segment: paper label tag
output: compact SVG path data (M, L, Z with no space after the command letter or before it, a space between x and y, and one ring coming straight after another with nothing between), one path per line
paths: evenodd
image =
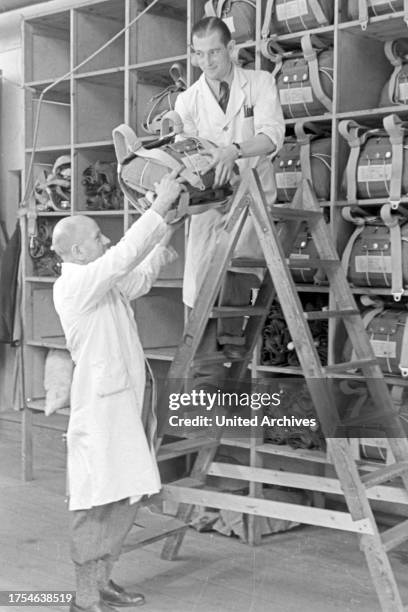
M380 164L362 165L358 167L357 180L363 182L372 182L387 181L391 180L392 168L392 163Z
M292 172L280 172L276 174L276 184L278 188L296 188L301 181L302 177L302 173L298 171Z
M366 256L355 256L355 269L357 273L385 273L392 274L392 265L391 256L381 256L370 255Z
M404 100L404 103L408 98L408 82L406 81L404 82L400 82L399 85L399 100Z
M309 85L305 87L301 87L284 89L280 89L279 92L280 100L281 104L286 105L296 104L309 103L313 102L313 96L312 89Z
M223 18L224 23L226 24L229 29L231 33L233 33L235 32L234 19L231 15L230 17L227 17Z
M208 156L202 155L198 153L195 153L188 156L183 157L181 161L184 163L187 168L198 173L202 174L208 171L210 164L210 157Z
M276 6L276 17L278 21L283 21L294 18L304 15L308 15L308 9L307 5L306 0L290 0L287 2L285 2Z
M291 253L290 258L297 259L309 259L310 257L310 255L305 253L306 254L300 253Z
M385 358L396 358L396 342L389 341L375 340L371 339L370 341L375 355L376 357Z

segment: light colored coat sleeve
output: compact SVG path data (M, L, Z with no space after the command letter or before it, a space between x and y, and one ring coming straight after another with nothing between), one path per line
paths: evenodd
M149 292L160 271L161 267L177 259L178 255L176 251L171 247L168 248L158 245L151 252L137 268L133 270L123 279L118 282L117 286L124 295L130 300L135 299Z
M78 312L84 312L94 307L101 299L111 289L138 264L143 261L148 254L165 234L167 226L162 217L153 210L149 210L142 215L128 230L119 242L108 250L105 254L94 261L80 267L75 277L75 307Z
M182 120L183 124L183 133L189 136L198 136L198 127L197 127L192 114L187 105L188 97L180 95L176 98L175 106L175 110L180 116ZM181 135L176 138L179 140L183 138L183 135Z
M274 77L269 73L265 71L258 71L256 80L254 79L252 88L254 117L254 135L261 134L268 136L275 145L277 151L282 147L285 133L285 128L284 119L278 95L278 93Z

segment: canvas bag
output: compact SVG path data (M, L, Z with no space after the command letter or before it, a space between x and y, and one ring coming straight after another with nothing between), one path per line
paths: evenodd
M276 65L272 73L276 80L280 101L285 118L293 118L323 114L332 111L333 77L333 49L316 37L312 38L308 33L301 37L301 51L284 51L281 46L272 39L261 42L261 52Z
M393 41L387 41L384 46L385 54L394 69L389 79L385 85L381 94L379 105L381 107L408 103L408 39L398 39Z
M342 263L348 279L354 286L389 287L395 301L399 301L408 282L408 226L407 219L401 215L392 214L390 204L385 204L381 210L380 217L366 216L355 216L349 207L345 207L342 212L344 218L357 226L349 239L342 256Z
M262 29L262 37L267 38L271 35L280 35L329 25L333 23L334 11L334 4L333 0L266 0L266 6Z
M231 32L232 38L238 43L250 40L255 40L256 12L256 0L209 0L204 4L205 16L210 17L219 17L225 22Z
M277 202L291 202L298 187L303 179L309 179L319 200L330 200L331 150L331 138L325 134L328 134L311 123L296 122L295 127L295 137L287 138L274 159L273 164L277 189Z
M350 19L359 20L361 26L364 31L367 27L369 19L368 18L395 12L404 11L404 20L408 22L408 0L348 0L348 14Z
M216 171L211 166L212 159L211 154L217 146L203 138L189 137L174 142L174 137L178 134L182 135L183 125L178 114L173 111L163 118L162 125L168 121L173 124L173 131L165 135L167 128L164 129L162 138L144 146L129 126L122 124L113 130L113 138L118 164L118 173L120 188L139 212L144 213L151 205L156 183L174 169L183 180L184 188L176 204L175 208L167 218L173 221L187 214L195 214L207 210L209 205L218 207L227 203L229 196L233 193L229 183L216 189L212 187Z
M386 116L383 120L384 129L368 129L352 120L341 121L339 125L339 132L348 141L350 148L350 152L343 181L348 201L352 204L358 199L388 198L393 209L398 208L402 195L408 194L408 158L406 154L406 148L408 144L408 124L402 122L396 114Z

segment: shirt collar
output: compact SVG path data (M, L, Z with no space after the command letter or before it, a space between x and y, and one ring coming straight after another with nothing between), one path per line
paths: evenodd
M220 81L218 80L209 79L206 75L205 79L210 89L218 101L220 90L220 85L221 81L226 81L231 89L232 82L234 77L234 65L232 62L230 69L227 75Z

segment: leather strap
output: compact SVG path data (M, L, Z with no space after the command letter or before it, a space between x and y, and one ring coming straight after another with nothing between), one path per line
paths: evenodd
M347 191L347 199L351 204L357 200L357 168L361 147L367 138L367 132L365 132L361 135L359 135L360 131L365 129L364 127L352 120L344 120L339 123L339 132L348 143L350 147L350 154L347 163L346 169Z
M206 16L211 17L216 17L218 16L216 11L214 8L214 4L213 0L208 0L205 4L204 8L205 14Z
M330 25L327 19L327 18L322 9L319 0L308 0L309 7L312 12L315 19L320 26Z
M384 45L384 49L386 57L394 68L389 80L387 89L388 91L388 99L387 101L391 104L398 104L395 98L396 93L398 84L398 76L401 71L403 61L401 57L395 53L395 41L386 41Z
M403 377L408 377L408 312L406 316L404 330L402 339L400 360L399 368Z
M400 118L396 114L392 114L384 118L383 123L385 129L389 135L392 148L392 157L391 176L389 198L392 208L397 209L400 203L401 198L403 163L404 149L403 150L405 132L404 125Z
M271 26L273 11L275 0L267 0L265 10L264 19L261 31L262 38L267 39L270 34Z
M358 0L359 22L362 30L366 30L367 28L369 18L368 13L368 11L367 0Z
M112 130L115 152L118 162L120 165L133 156L138 149L142 147L142 142L136 135L132 128L131 128L125 124L121 124Z
M402 255L402 244L400 223L400 219L399 215L392 214L392 208L388 203L382 206L380 213L382 219L384 223L389 229L390 233L391 251L391 290L394 301L400 301L404 291L403 286Z
M364 304L363 298L367 298L367 304L374 305L372 309L363 314L362 319L365 328L366 330L373 319L384 311L384 303L380 300L372 300L367 296L362 296L361 300ZM355 360L357 356L353 348L351 360Z
M315 49L313 48L310 34L305 34L301 39L301 44L305 60L307 61L309 68L309 76L313 91L316 97L330 113L332 110L332 101L324 92L321 83L319 71L318 55Z
M361 220L362 224L356 227L351 235L343 252L341 260L342 266L347 277L348 273L350 262L351 253L355 243L358 237L364 230L365 224L364 220Z

